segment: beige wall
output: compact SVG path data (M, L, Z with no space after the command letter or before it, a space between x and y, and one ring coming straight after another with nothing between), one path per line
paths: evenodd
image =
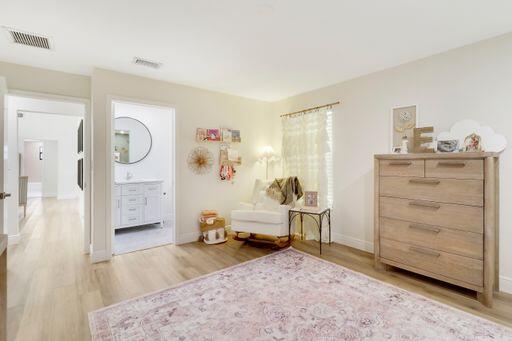
M433 125L436 132L448 130L452 124L461 119L471 118L490 126L507 137L510 146L501 156L501 217L500 246L502 287L512 293L512 212L509 208L512 202L512 34L503 36L414 62L290 98L274 104L274 120L278 123L278 113L290 111L340 100L342 104L336 109L334 119L334 157L335 195L334 230L338 241L368 250L372 250L373 228L373 154L389 152L390 146L390 109L395 106L418 104L420 125Z
M101 254L109 249L110 229L107 225L110 220L110 191L105 191L112 176L110 166L112 155L106 152L106 146L110 145L111 113L109 97L122 98L166 104L174 108L176 117L176 220L177 242L187 242L197 239L199 233L197 219L201 209L215 209L228 218L230 212L240 200L249 200L254 179L265 175L263 166L257 163L258 148L269 143L273 138L269 125L271 114L269 103L174 84L100 69L95 69L92 76L93 122L94 139L93 146L94 163L93 198L93 256L97 259L109 256ZM242 143L233 145L239 149L244 164L239 167L234 183L222 182L217 178L219 143L203 143L214 155L214 166L211 173L206 175L196 175L188 168L186 160L190 151L199 144L195 142L195 131L197 127L215 128L220 127L228 127L241 130Z
M17 90L35 92L56 95L83 98L90 98L90 76L78 75L26 66L4 62L0 62L0 76L6 77L8 91Z

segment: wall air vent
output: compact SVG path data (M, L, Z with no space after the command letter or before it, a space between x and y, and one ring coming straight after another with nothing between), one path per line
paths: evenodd
M135 57L133 60L134 63L138 65L149 67L155 69L159 69L162 65L162 63L157 62L148 60L143 58Z
M22 31L6 27L4 27L7 31L13 43L18 44L50 50L51 48L50 40L48 37L32 33Z

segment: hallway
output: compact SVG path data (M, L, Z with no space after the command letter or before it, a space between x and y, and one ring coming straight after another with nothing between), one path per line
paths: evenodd
M13 340L19 329L18 340L61 339L67 335L68 339L80 338L78 333L84 326L77 325L76 321L86 321L86 312L80 310L76 300L88 297L80 297L85 288L77 285L76 279L85 274L84 267L89 265L88 257L82 253L82 230L79 218L77 200L59 200L52 198L29 200L27 215L21 222L21 240L19 244L9 247L8 252L8 339Z

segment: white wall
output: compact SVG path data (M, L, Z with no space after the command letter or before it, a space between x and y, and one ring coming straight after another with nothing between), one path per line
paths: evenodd
M500 272L502 289L512 293L512 212L509 208L512 203L512 34L478 43L397 67L300 95L276 103L274 119L278 124L278 114L340 100L342 104L336 108L334 116L334 231L338 241L371 251L373 238L373 155L390 151L390 111L392 107L414 104L419 105L419 125L424 126L434 125L436 133L449 129L452 124L461 119L471 118L488 125L507 137L510 146L501 156Z
M57 197L58 189L58 141L43 141L25 140L19 147L19 153L23 161L22 166L21 175L28 176L28 198L39 197ZM43 151L43 159L39 160L39 148L41 147Z
M32 139L45 141L44 145L43 190L43 196L57 196L58 199L68 199L77 198L79 191L77 184L77 172L76 168L77 152L77 129L80 119L80 117L48 114L30 113L24 113L24 117L19 119L19 136L20 146L26 139ZM57 180L57 186L55 186L55 180ZM57 166L52 168L52 165Z
M127 103L115 103L114 111L115 117L130 117L140 121L147 127L150 132L152 139L152 146L148 155L141 161L134 164L125 164L115 163L115 180L125 180L127 171L133 175L133 179L158 179L163 180L163 193L165 193L162 204L162 213L165 220L173 219L173 204L172 199L174 190L172 181L174 177L172 163L174 149L173 122L174 110L169 108L164 108L153 106L146 106ZM131 147L134 137L130 135L130 154L133 152ZM147 143L133 143L139 147L143 147ZM145 150L133 153L138 155L145 154Z
M41 183L42 179L42 161L39 156L40 150L43 146L43 143L40 141L24 141L23 150L19 152L23 155L22 160L22 164L21 175L29 177L29 182Z
M59 140L45 140L43 143L43 157L42 192L42 197L56 197L60 199L69 197L70 198L76 197L76 191L73 187L73 191L67 194L58 191L64 187L70 187L70 179L69 174L62 174L62 167L64 166L59 157ZM62 155L62 157L69 159L64 163L70 169L72 159L67 155Z

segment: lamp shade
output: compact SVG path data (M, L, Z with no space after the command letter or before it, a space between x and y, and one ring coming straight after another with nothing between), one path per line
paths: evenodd
M272 146L263 146L261 150L261 156L265 158L269 158L275 155L275 152Z

